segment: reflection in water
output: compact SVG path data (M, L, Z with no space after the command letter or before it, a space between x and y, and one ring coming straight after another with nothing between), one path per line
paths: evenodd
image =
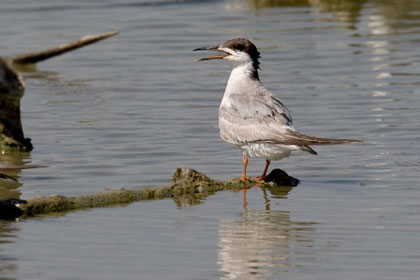
M14 64L13 67L18 71L22 73L25 79L29 79L40 80L47 82L49 82L53 85L60 87L86 87L88 83L94 81L94 79L81 79L67 80L60 76L59 72L52 71L38 70L35 64Z
M332 13L335 19L342 22L348 23L354 25L358 22L358 18L364 5L368 0L285 0L249 0L249 6L254 9L258 9L272 7L291 7L312 6L317 13Z
M296 222L290 220L290 213L287 211L271 210L248 210L245 206L240 217L235 219L229 219L221 220L219 228L219 244L218 263L224 275L221 279L266 279L300 265L304 261L310 261L314 259L313 242L312 237L306 233L314 231L314 223L308 222Z
M259 186L258 183L252 187L256 188L261 189L266 205L266 210L270 210L270 201L267 194L267 190L269 191L274 198L285 198L287 195L294 187L290 186L281 186L269 187ZM242 188L243 202L243 207L247 207L248 203L247 202L247 191L251 188L244 188L243 190Z
M7 175L3 177L9 177L13 178L18 179L20 174L21 170L20 168L11 168L14 167L23 166L27 163L30 156L29 152L10 152L0 155L0 173L5 175ZM15 180L7 178L0 178L0 200L5 200L9 198L19 198L21 194L19 188L22 184Z
M17 270L17 263L16 265L17 260L8 256L7 254L4 254L3 250L0 246L0 271L1 279L12 279L8 276L15 274ZM7 243L14 242L10 239L14 239L16 236L15 232L17 231L17 223L5 221L0 220L0 245Z
M314 258L312 249L313 243L311 236L304 233L313 232L315 223L311 222L299 222L291 221L289 211L271 210L270 200L267 194L267 190L272 194L271 198L285 198L289 192L294 187L275 187L267 189L263 187L255 186L260 189L265 200L265 210L248 210L247 205L246 194L248 189L243 189L243 209L239 218L233 219L225 219L220 221L219 232L219 246L218 263L224 275L221 279L265 279L300 265L302 261L309 261Z
M360 15L365 4L368 0L334 0L330 1L320 0L307 0L310 4L315 10L318 13L331 13L335 20L344 23L348 24L346 28L353 29L357 29L357 23L358 25Z
M407 23L407 19L418 19L420 16L418 12L420 9L419 1L415 0L401 0L397 1L393 0L248 0L248 6L252 9L257 9L279 7L300 7L305 6L312 7L318 13L328 13L332 14L335 20L349 24L348 28L356 29L359 22L362 11L366 6L370 5L376 9L369 17L369 26L372 30L374 35L380 35L391 34L405 28L412 27L412 23ZM246 1L241 1L235 0L236 5L230 5L233 7L239 7L240 2L244 3Z

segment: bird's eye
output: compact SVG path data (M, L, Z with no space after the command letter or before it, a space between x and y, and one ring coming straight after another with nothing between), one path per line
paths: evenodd
M243 45L239 44L237 45L235 45L234 48L235 49L239 51L243 51L244 47Z

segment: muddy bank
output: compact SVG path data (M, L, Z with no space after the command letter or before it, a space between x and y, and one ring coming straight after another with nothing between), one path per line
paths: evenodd
M63 213L68 211L128 204L136 201L172 198L178 206L185 206L197 204L201 202L210 195L223 190L238 191L256 186L265 190L266 189L273 194L281 194L286 195L293 187L297 185L298 180L287 175L284 171L280 172L276 169L270 173L277 181L292 182L294 179L295 185L282 186L272 182L261 182L249 181L243 182L237 178L226 181L220 181L214 180L202 173L192 169L184 168L178 168L174 174L171 183L164 186L149 188L143 188L136 190L127 190L123 189L106 191L102 193L82 196L75 196L69 197L57 195L53 195L45 197L40 197L28 200L27 204L22 206L23 213L22 217L25 218L56 213Z

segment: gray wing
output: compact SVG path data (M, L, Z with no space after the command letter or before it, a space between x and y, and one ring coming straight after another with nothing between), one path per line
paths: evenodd
M219 125L221 137L226 141L233 144L238 145L250 143L264 143L271 144L292 145L296 146L305 151L315 154L317 153L308 145L325 145L361 142L360 140L350 139L336 139L313 137L296 132L292 124L292 119L287 108L266 89L264 87L254 95L234 94L230 94L227 101L222 103L219 109Z
M292 119L290 113L287 108L266 89L262 87L252 94L229 94L226 101L222 103L219 109L219 126L222 139L230 143L238 145L239 144L269 140L284 141L288 131L294 131L292 124Z

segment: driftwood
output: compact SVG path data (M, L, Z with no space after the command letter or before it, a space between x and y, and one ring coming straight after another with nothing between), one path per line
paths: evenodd
M49 49L38 52L29 53L23 54L10 58L11 63L16 64L31 64L39 62L62 54L76 49L96 42L110 37L118 34L117 30L112 32L110 32L97 35L87 35L77 40Z
M238 178L233 179L226 181L218 181L210 178L204 174L192 169L184 168L178 168L173 175L172 182L165 186L150 188L143 188L136 190L124 190L126 189L108 191L98 194L68 197L59 195L53 195L45 197L39 197L27 201L27 204L21 205L23 212L23 218L25 218L42 215L64 213L70 211L99 207L107 207L117 205L123 205L137 201L148 200L156 200L168 198L172 198L178 206L187 206L201 203L207 197L219 191L225 190L236 191L246 190L253 187L257 187L262 189L265 196L267 189L272 195L279 196L284 196L298 184L299 180L290 176L285 172L278 169L273 170L269 175L273 181L291 183L288 185L281 185L271 182L242 181Z
M29 151L33 148L29 138L25 138L22 128L20 112L20 101L24 94L25 84L22 75L13 68L13 65L18 65L31 64L45 60L64 53L96 42L118 34L118 32L110 32L97 35L88 35L66 44L61 45L57 47L38 52L27 53L6 59L0 58L0 150L13 148L18 150Z
M32 145L30 139L24 137L21 123L20 110L20 99L23 97L25 84L22 76L9 65L11 64L0 58L0 146L15 147L22 150L32 150Z

